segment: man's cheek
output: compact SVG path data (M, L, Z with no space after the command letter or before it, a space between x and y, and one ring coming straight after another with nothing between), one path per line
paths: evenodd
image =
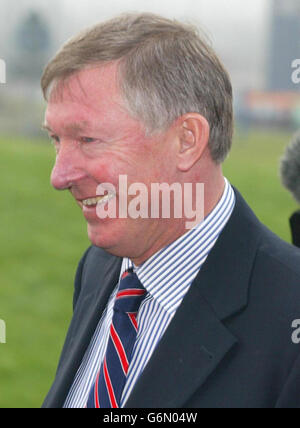
M108 158L104 158L102 159L96 159L93 163L93 167L89 168L90 172L90 174L98 183L99 184L106 182L114 184L118 183L117 182L116 166L114 164L113 159Z

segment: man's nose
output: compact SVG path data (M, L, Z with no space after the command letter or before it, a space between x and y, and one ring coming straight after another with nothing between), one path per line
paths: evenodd
M82 166L82 158L79 152L74 147L67 145L61 144L61 145L56 157L56 161L51 174L51 183L54 188L58 190L65 190L78 183L85 175Z

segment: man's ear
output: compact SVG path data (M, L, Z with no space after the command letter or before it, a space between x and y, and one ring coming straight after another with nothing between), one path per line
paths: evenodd
M178 139L177 158L177 167L180 171L185 172L191 169L196 162L200 159L208 144L210 131L210 127L205 117L197 113L188 113L180 118L177 124Z

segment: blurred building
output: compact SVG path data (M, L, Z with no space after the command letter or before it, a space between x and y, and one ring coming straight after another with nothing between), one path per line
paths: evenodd
M15 47L14 51L14 55L11 59L11 77L28 82L38 82L42 73L42 71L51 51L51 36L49 26L47 22L43 17L41 13L35 10L29 10L24 16L20 22L16 27L14 34L14 43Z
M291 78L291 64L296 58L300 58L300 0L273 0L272 10L270 52L268 68L267 85L267 89L271 91L295 91L295 86Z
M262 91L253 90L245 91L238 103L236 111L237 113L237 120L245 129L254 126L294 131L300 127L300 83L296 84L292 77L294 71L292 64L296 59L300 58L300 0L272 0L271 5L269 48L266 54L266 70L265 87Z
M19 135L26 136L41 135L40 126L43 114L43 102L40 87L40 78L45 64L53 53L56 34L55 27L54 14L60 10L56 0L50 2L30 0L2 0L0 20L1 32L3 36L0 45L0 57L6 60L6 84L1 85L0 104L0 135Z

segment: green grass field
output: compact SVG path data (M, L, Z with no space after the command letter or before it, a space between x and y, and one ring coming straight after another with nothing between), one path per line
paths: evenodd
M0 217L1 221L0 274L0 318L6 321L7 344L0 344L0 407L40 407L53 378L61 348L72 312L73 280L76 266L85 248L89 245L86 235L86 225L79 210L67 192L56 192L49 186L49 177L54 157L53 150L49 143L7 139L0 139L0 149L1 163L0 175L2 191ZM289 193L282 188L278 174L278 161L291 135L275 135L256 133L244 138L235 138L232 152L224 167L225 176L239 189L258 216L266 225L285 240L290 241L288 218L297 207Z

